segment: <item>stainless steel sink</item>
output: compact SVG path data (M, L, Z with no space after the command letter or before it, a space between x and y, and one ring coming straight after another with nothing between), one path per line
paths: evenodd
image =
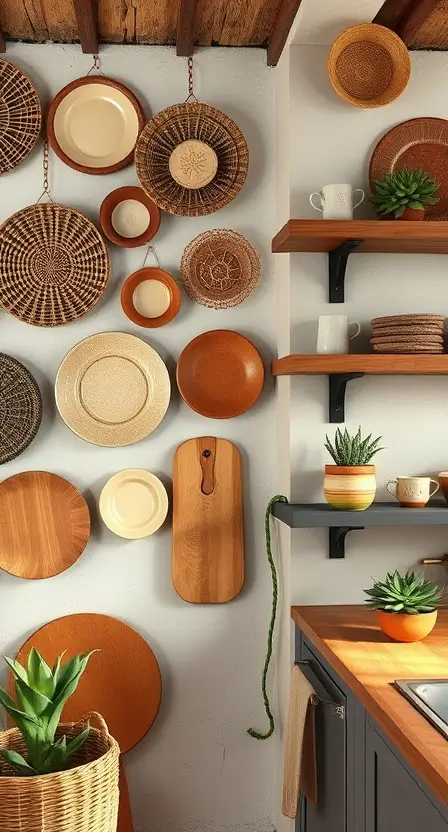
M448 679L434 679L429 680L396 680L394 684L397 688L411 703L419 711L448 739Z

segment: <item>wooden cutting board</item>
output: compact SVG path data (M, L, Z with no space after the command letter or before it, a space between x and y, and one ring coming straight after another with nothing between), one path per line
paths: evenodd
M229 441L212 437L203 437L189 440L179 446L174 456L173 471L173 584L180 597L191 603L220 603L230 601L241 591L244 581L244 548L242 482L242 467L240 454L237 448Z
M102 714L106 721L110 732L118 741L122 753L126 753L144 737L155 719L160 705L162 688L160 671L156 657L148 644L137 632L120 620L102 614L74 614L51 621L32 635L19 650L16 658L22 663L26 662L30 649L35 646L51 666L62 650L67 650L67 657L95 649L101 650L92 656L75 692L68 700L62 714L62 721L76 722L92 710ZM118 825L118 832L132 832L132 815L124 768L120 765L120 801ZM10 677L10 690L13 691L13 681Z
M90 535L90 518L88 506L81 492L68 481L55 474L42 471L28 471L9 477L0 484L0 568L15 576L30 579L44 579L58 574L72 566L84 550Z

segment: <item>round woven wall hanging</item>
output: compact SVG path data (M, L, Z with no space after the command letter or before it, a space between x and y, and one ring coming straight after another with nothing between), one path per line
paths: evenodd
M247 298L255 286L260 276L260 261L254 248L244 236L232 230L218 229L201 233L185 249L181 263L181 277L184 287L191 298L206 307L220 309L236 306Z
M17 360L0 352L0 464L6 463L18 456L27 448L36 436L41 422L42 412L42 401L40 391L36 381L28 370Z
M97 229L87 217L72 208L54 203L31 205L13 215L0 226L0 306L17 318L31 325L49 327L67 324L85 315L98 302L105 290L108 281L110 269L109 258L106 246Z
M137 141L135 159L137 174L143 188L160 208L172 214L186 216L202 216L219 210L232 201L242 188L247 175L249 154L245 137L233 120L220 110L200 102L190 102L169 107L160 112L146 125ZM190 140L196 140L197 144L193 146ZM216 173L214 161L216 155ZM196 186L205 181L203 186ZM201 144L207 147L201 149Z
M18 67L3 58L0 62L0 173L5 173L15 168L26 159L36 145L40 133L42 120L40 100L37 91L26 75Z

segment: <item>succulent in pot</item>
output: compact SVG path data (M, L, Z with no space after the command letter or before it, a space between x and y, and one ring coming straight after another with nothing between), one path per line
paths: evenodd
M421 170L413 170L403 169L396 172L385 174L382 179L373 181L373 190L371 201L379 215L388 218L393 218L407 220L423 220L426 208L437 203L440 199L434 195L440 186L438 182L430 175Z
M381 436L372 440L372 433L363 439L361 426L355 435L351 436L345 427L343 433L338 427L333 442L326 436L325 446L336 464L325 465L324 495L327 502L335 508L346 510L365 510L371 505L375 497L376 488L375 465L369 464L374 455L381 450L378 446Z
M408 571L403 576L396 570L392 573L387 573L384 580L375 580L372 587L363 591L367 596L366 603L375 609L378 623L382 631L395 641L404 642L412 642L422 640L431 632L435 625L437 617L437 609L442 606L444 595L443 591L436 582L426 580L422 574Z

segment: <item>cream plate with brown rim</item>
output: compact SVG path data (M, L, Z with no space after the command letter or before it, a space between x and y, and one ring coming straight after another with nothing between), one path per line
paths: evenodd
M168 408L171 390L170 379L165 365L158 353L140 338L120 332L104 332L89 337L77 344L65 357L57 373L55 387L56 404L63 420L74 433L93 444L109 447L117 447L135 443L147 436L159 425Z
M166 490L161 481L153 474L148 471L139 469L127 469L117 473L106 483L100 495L99 508L102 519L106 526L118 536L128 539L138 539L146 537L157 531L165 520L168 510L168 498Z

